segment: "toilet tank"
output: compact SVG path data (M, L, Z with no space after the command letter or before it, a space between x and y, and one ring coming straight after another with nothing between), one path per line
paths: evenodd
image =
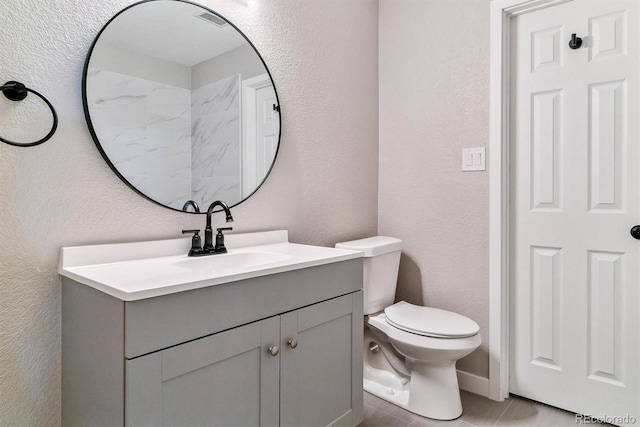
M396 238L383 236L377 236L368 238L339 243L334 246L338 248L364 252L363 290L364 294L364 314L371 314L381 311L388 306L394 303L402 244L402 241Z

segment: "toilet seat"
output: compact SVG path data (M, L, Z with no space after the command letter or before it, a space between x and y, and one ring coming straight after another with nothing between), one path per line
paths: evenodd
M428 337L439 338L462 338L474 336L479 333L479 327L476 322L466 317L456 313L436 308L413 305L404 301L401 301L386 308L385 307L386 322L396 328L415 334Z
M448 351L477 347L481 341L481 337L479 333L470 337L460 338L452 338L432 337L408 332L391 325L386 318L384 312L377 315L368 317L366 324L371 327L387 336L388 339L396 344L401 343L419 348Z

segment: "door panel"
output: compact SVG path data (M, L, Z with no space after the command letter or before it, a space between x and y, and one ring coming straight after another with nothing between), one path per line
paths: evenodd
M591 210L598 209L621 210L624 205L623 178L626 174L625 170L627 163L622 157L624 149L623 138L627 126L626 119L623 115L626 102L626 82L622 80L593 84L589 86L589 206Z
M281 380L281 426L327 426L338 420L335 425L353 425L351 412L352 404L352 374L353 310L353 295L348 295L282 315L281 345L283 350L281 356L282 375ZM297 347L291 348L287 342L292 339L297 339ZM361 293L355 294L361 298Z
M275 317L197 340L145 356L126 361L126 394L125 413L126 425L147 426L211 425L213 419L219 426L274 426L279 424L279 358L271 356L265 349L279 342L280 318Z
M602 60L608 57L625 55L627 51L626 47L628 34L626 26L627 18L627 11L625 5L621 5L622 10L597 16L594 16L589 19L589 36L593 43L593 47L589 51L589 61L597 61Z
M532 94L531 129L532 136L531 149L531 164L532 198L531 205L532 209L556 209L560 207L560 179L561 175L560 164L562 109L561 109L563 93L560 89Z
M205 426L210 425L213 419L219 426L258 426L260 418L260 362L261 352L259 346L248 351L203 367L176 377L164 380L162 386L162 425L171 426L187 425L192 426L200 425Z
M562 331L562 317L560 311L562 307L559 301L562 287L560 271L562 250L558 248L540 247L531 247L531 288L532 292L531 305L531 359L533 363L559 370L561 368L560 343Z
M510 206L511 263L510 268L511 361L510 392L576 412L594 415L632 415L640 420L639 320L640 300L640 244L629 235L630 228L640 222L639 85L638 59L640 47L640 35L638 31L639 4L637 0L575 0L513 17L511 39ZM574 50L568 47L572 32L583 38L583 47Z
M589 335L589 350L588 354L589 378L624 387L626 380L623 375L623 367L626 363L625 344L625 337L622 331L623 327L623 317L625 305L623 295L626 284L623 277L625 254L609 252L589 251L589 317L588 321Z

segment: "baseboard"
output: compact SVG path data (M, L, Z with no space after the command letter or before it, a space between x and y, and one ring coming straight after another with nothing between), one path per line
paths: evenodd
M481 377L470 373L458 370L457 373L459 385L460 389L485 397L489 397L489 382L488 378Z

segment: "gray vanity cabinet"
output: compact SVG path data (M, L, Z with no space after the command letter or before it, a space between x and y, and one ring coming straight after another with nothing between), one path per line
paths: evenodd
M363 337L362 316L362 292L356 293L281 315L281 340L283 347L281 354L281 369L280 392L281 403L280 424L284 426L354 426L362 420L362 407L352 403L362 401L362 371L361 358Z
M362 260L345 261L134 301L123 301L63 276L62 292L62 425L95 425L158 426L166 425L237 426L354 426L362 421L362 349L363 341Z
M268 353L267 348L278 345L279 337L280 319L275 317L230 330L135 359L126 361L125 424L129 426L208 426L213 425L228 426L273 426L279 424L279 359Z
M361 387L352 387L353 352L360 350L353 342L362 342L354 311L362 300L361 292L357 292L187 343L126 362L125 424L133 426L177 426L181 425L218 426L353 426L357 417L352 408L353 399L361 399Z

